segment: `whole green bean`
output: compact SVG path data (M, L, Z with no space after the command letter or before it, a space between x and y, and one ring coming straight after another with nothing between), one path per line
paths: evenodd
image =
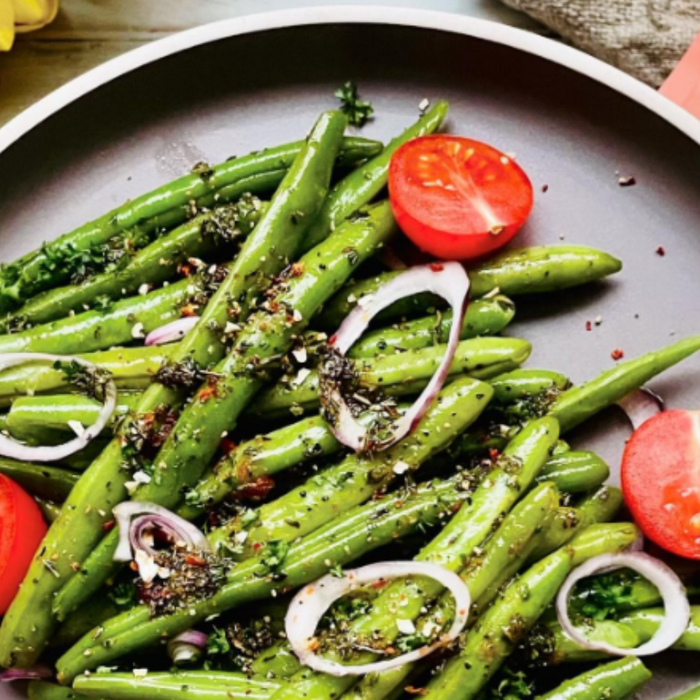
M598 488L606 481L610 474L609 466L595 453L587 451L570 451L551 457L538 476L536 481L554 481L563 493L579 493Z
M139 649L176 635L206 618L252 601L274 596L277 591L296 588L316 579L336 566L344 566L366 553L406 535L441 522L464 498L459 478L443 482L431 482L405 494L395 493L385 498L371 501L348 512L295 543L291 546L277 577L260 577L260 557L241 563L231 571L224 586L211 598L190 604L176 613L152 618L148 606L141 605L100 625L97 637L91 631L58 660L59 681L69 683L79 674Z
M620 364L604 372L594 379L565 391L555 402L550 413L559 420L564 433L604 408L616 402L632 391L644 385L655 376L700 350L700 336L691 336L672 345Z
M570 380L563 374L549 370L533 369L525 369L521 368L494 378L490 382L494 389L494 401L501 404L511 404L517 401L526 401L545 393L551 393L555 394L570 387Z
M76 691L90 697L108 698L112 700L169 700L175 697L185 700L266 700L281 687L281 682L274 680L251 678L243 674L223 671L198 671L194 670L169 673L149 673L143 676L137 677L132 673L96 673L76 678L74 685Z
M275 312L261 311L253 315L237 339L233 350L226 359L214 369L217 377L214 392L211 383L198 396L185 410L178 421L172 437L167 440L156 459L156 473L151 482L138 489L133 498L172 507L177 506L183 490L193 487L216 450L222 433L234 428L237 417L264 381L264 373L252 374L250 368L264 363L265 359L278 357L288 350L299 330L330 291L340 285L351 272L354 264L363 260L394 232L394 223L389 207L386 203L370 207L365 217L344 223L325 241L305 255L298 264L301 272L285 281L281 291L271 301ZM62 620L78 605L85 595L91 595L97 583L112 566L83 569L80 580L59 592L54 602L54 613ZM118 542L118 532L109 534L86 561L85 565L108 561ZM339 255L339 251L351 249L353 254ZM298 320L290 319L291 313L298 314ZM96 582L85 585L93 575Z
M558 504L559 494L553 484L542 484L527 495L504 519L498 528L476 552L472 552L460 572L460 577L468 586L472 599L468 624L472 627L480 612L489 605L498 589L516 573L522 564L530 543L547 521ZM357 685L342 696L346 700L383 700L393 689L402 687L411 673L415 670L416 664L410 664L379 674L375 673L364 676ZM418 630L449 627L454 617L454 604L451 594L444 592L428 615L421 617L415 625Z
M114 589L101 588L97 594L89 598L60 625L49 641L49 649L65 650L74 644L85 634L103 622L119 614L127 606L114 603Z
M475 698L484 685L493 675L553 599L571 570L592 557L603 553L621 551L629 547L639 534L632 524L591 525L567 545L534 565L510 584L501 597L483 616L478 626L468 632L460 652L446 664L445 668L427 684L425 696L435 700L446 700L458 697L464 700Z
M430 379L444 356L445 346L436 346L383 357L356 360L355 365L361 383L366 386L379 388L391 396L402 396L420 392ZM513 338L493 338L485 337L460 342L454 356L450 370L451 375L468 374L473 377L482 379L501 374L504 365L517 366L526 360L531 350L530 342ZM268 418L285 414L291 411L296 415L302 412L317 409L319 405L318 373L314 370L300 381L293 382L291 387L286 383L279 383L261 392L248 414Z
M228 259L235 250L235 246L243 237L248 235L264 210L265 205L257 198L248 196L235 203L198 216L163 236L141 250L123 267L94 275L79 284L56 288L34 297L0 324L0 331L20 325L24 327L42 324L67 316L71 312L80 312L93 307L98 300L102 305L135 293L143 283L152 288L175 277L181 264L192 258L210 259L215 251L221 260L222 253ZM0 337L0 349L4 349Z
M266 541L290 541L307 534L334 517L363 502L396 479L396 463L402 463L407 471L414 472L432 455L447 447L456 434L467 428L481 414L491 398L492 392L488 384L467 378L456 381L441 391L436 401L424 416L418 429L388 449L374 454L351 454L339 463L312 477L276 500L261 506L257 512L258 517L247 529L243 554L249 556ZM232 546L234 536L243 529L239 517L210 532L207 538L215 549Z
M78 480L78 475L72 472L52 466L22 462L7 458L0 458L0 473L14 480L33 495L52 501L63 501L68 495Z
M422 318L397 324L393 326L368 332L352 347L348 354L351 358L366 358L392 354L409 350L416 350L447 342L452 322L452 311L447 311ZM494 297L472 301L469 305L462 324L460 340L497 334L511 322L515 314L514 304L505 296L499 295Z
M130 200L123 205L22 257L13 263L4 266L0 272L0 312L5 312L21 304L35 294L67 281L74 271L70 263L80 251L100 252L107 242L121 232L136 230L146 236L161 227L169 227L183 222L191 215L192 203L197 207L208 207L237 199L247 192L273 191L282 180L297 158L307 147L307 141L298 141L226 161L210 169L201 168L150 192ZM381 143L355 138L346 138L343 142L338 162L351 163L364 158L375 156L382 148Z
M509 297L525 294L551 292L601 279L620 270L621 262L609 254L587 247L558 245L527 248L505 252L484 262L468 271L471 284L470 294L471 298L478 298L496 290ZM317 320L316 325L323 330L334 331L348 314L363 295L374 293L381 286L401 272L387 272L345 287L327 304ZM418 294L395 303L376 318L393 319L421 314L444 303L432 295Z
M246 240L229 273L209 302L195 328L186 335L170 358L170 362L194 361L197 365L207 367L222 356L221 331L229 317L229 305L246 315L256 297L295 252L304 230L304 222L315 213L324 196L345 124L344 115L332 111L321 116L258 225ZM125 485L130 478L129 470L122 467L124 438L128 438L135 417L123 421L119 434L84 474L76 488L72 491L60 516L51 528L20 589L0 627L0 665L25 667L33 664L48 641L57 619L53 613L54 594L74 575L82 562L102 537L104 524L111 518L112 509L128 495ZM157 381L146 391L137 408L139 414L154 411L157 407L177 405L188 393L180 386L171 388ZM51 558L51 571L42 563L45 557ZM196 400L192 405L201 406Z
M510 510L523 488L529 485L544 463L558 437L558 424L554 420L545 418L531 423L509 444L500 460L444 529L419 554L415 559L433 563L453 571L462 570L466 557L490 535L497 520ZM389 585L373 602L369 612L351 623L349 633L361 643L371 645L373 631L382 630L382 640L390 646L399 635L396 611L400 609L401 618L411 620L419 616L423 607L442 592L443 586L435 580L420 576L407 580L399 579ZM351 687L355 679L351 677L335 677L303 669L290 679L290 683L273 696L275 700L288 700L301 697L315 700L336 698ZM354 663L373 660L374 656L367 652L354 659Z
M538 696L536 700L599 700L603 697L607 700L624 700L639 689L653 676L640 660L634 657L627 657L597 667L566 681L548 693Z
M164 361L178 351L178 345L126 348L117 348L78 356L87 360L110 372L118 389L142 388L144 383L149 383ZM17 397L22 397L28 394L48 392L63 390L72 386L70 379L65 372L44 361L34 361L6 369L0 372L0 405L8 405Z

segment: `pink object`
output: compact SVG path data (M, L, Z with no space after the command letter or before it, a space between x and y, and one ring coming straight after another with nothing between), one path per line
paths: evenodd
M700 35L698 35L675 69L660 88L660 93L688 111L700 120Z

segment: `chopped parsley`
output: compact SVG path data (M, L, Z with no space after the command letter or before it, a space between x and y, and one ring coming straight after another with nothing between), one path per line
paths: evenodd
M334 93L341 103L341 109L347 116L350 124L356 126L361 127L370 119L374 112L373 108L369 101L360 100L356 86L352 81L348 81L339 88Z

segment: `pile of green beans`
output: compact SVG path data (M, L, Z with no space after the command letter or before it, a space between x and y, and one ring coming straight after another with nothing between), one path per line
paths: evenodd
M537 661L569 670L577 663L598 664L556 686L538 678L536 700L623 700L647 683L651 672L634 656L618 660L578 647L561 631L552 601L571 570L595 556L627 550L639 536L634 524L615 521L623 503L621 490L606 484L610 467L594 452L572 448L560 437L700 349L698 335L623 363L577 386L559 371L522 367L532 350L529 340L500 335L515 318L518 296L549 293L606 278L622 269L618 258L584 246L556 245L506 251L469 267L470 299L447 381L415 430L384 451L354 454L341 444L320 410L318 364L334 331L363 296L372 294L401 271L381 272L378 252L398 234L385 186L391 157L408 140L437 131L446 118L448 104L440 101L384 147L376 141L344 136L348 118L340 111L323 112L305 140L205 167L120 207L0 269L0 351L78 355L111 373L119 392L117 409L98 439L62 463L46 465L0 458L0 473L17 481L34 497L51 527L0 627L0 666L24 668L55 658L56 682L30 682L29 700L162 700L175 697L187 700L394 700L409 692L434 700L492 700L513 663L533 672ZM275 635L282 629L287 595L358 560L391 559L398 540L415 561L432 563L458 575L471 592L471 613L459 640L429 659L361 677L321 675L301 663L283 637L271 637L241 674L233 657L208 655L169 671L163 643L190 629L227 634L229 622L253 617L275 599ZM427 384L444 356L454 315L436 295L414 294L387 307L349 351L348 372L399 414ZM202 527L208 542L202 565L216 568L216 585L160 611L137 595L144 589L132 570L113 560L120 533L113 527L114 507L130 499L159 505ZM340 626L350 646L322 652L337 661L361 664L425 643L455 620L454 600L437 579L408 576L360 591L362 604ZM0 371L0 430L28 444L59 444L98 419L102 406L58 366L37 361ZM633 652L658 630L664 614L657 588L637 577L622 602L593 622L589 633ZM198 318L180 341L145 348L143 335L190 314ZM700 607L693 605L690 624L673 648L700 651ZM148 457L133 441L149 420L162 432ZM577 586L572 603L584 603L596 581ZM417 639L408 638L402 623L410 623ZM700 699L697 688L677 700ZM132 482L136 469L149 478Z

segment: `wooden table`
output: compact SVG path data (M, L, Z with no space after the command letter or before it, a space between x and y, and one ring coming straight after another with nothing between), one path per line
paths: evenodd
M343 2L314 0L62 0L60 14L52 25L36 33L20 36L10 54L0 54L0 126L28 106L64 83L113 57L170 33L233 16L305 6L341 4L392 5L448 11L497 21L543 33L546 29L524 15L509 9L498 0L383 0L379 3L368 0L347 0Z

